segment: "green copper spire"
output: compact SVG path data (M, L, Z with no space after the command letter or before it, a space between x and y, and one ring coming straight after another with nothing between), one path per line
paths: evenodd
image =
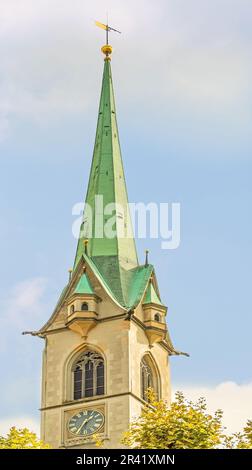
M113 277L113 272L116 280L120 281L120 268L127 270L137 267L138 263L135 242L132 231L131 219L128 213L128 199L119 140L110 61L109 55L112 51L111 45L109 50L103 51L106 55L104 63L104 68L97 127L92 163L87 192L86 201L74 265L74 270L85 251L84 240L89 239L87 253L106 277ZM111 233L107 232L109 223L112 227L115 236L111 238ZM104 208L109 214L104 216Z
M72 296L79 295L95 296L101 303L105 300L104 309L108 307L106 320L110 315L116 318L124 317L127 321L133 321L145 331L150 341L151 336L150 329L157 328L149 324L144 315L138 313L137 308L141 303L148 314L152 307L165 314L166 310L159 297L156 277L153 265L149 264L147 251L145 263L139 266L130 217L128 213L128 200L118 133L110 60L112 48L108 43L102 47L105 59L95 143L83 216L73 270L69 270L69 282L63 290L53 313L45 325L36 333L44 337L46 332L54 329L53 323L62 317L62 308L72 300ZM181 354L174 349L167 331L166 339L161 335L160 344L171 354ZM99 323L106 319L98 314L95 323ZM112 226L115 236L111 236L111 231L107 231L108 223ZM110 310L108 299L118 308ZM70 322L66 321L65 326L71 328ZM110 27L104 25L107 32ZM115 220L110 221L113 215ZM143 340L141 335L139 342Z

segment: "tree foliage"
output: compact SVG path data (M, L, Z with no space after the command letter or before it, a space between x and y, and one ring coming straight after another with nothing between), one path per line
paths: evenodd
M145 449L209 449L218 447L221 443L223 438L222 417L222 410L217 410L213 416L207 413L206 408L206 400L202 397L195 403L185 399L183 393L177 392L174 400L169 409L163 400L157 401L153 390L148 390L148 402L144 407L141 417L134 421L131 425L129 431L124 435L122 443L132 448Z
M251 449L252 447L252 420L248 420L247 423L242 432L235 433L230 436L225 436L224 439L224 447L230 449Z
M50 447L41 441L37 438L36 434L30 431L26 428L20 429L15 428L17 427L11 427L8 434L6 437L0 436L0 449L45 449Z
M156 399L154 391L149 388L148 395L148 401L144 406L141 416L130 425L129 431L124 434L122 443L128 447L139 449L208 449L215 448L238 449L252 449L252 420L248 420L242 432L235 433L230 436L225 435L222 423L222 411L218 410L212 415L207 413L205 398L200 398L195 403L186 399L182 392L177 392L174 400L169 409L165 401ZM12 427L6 437L0 436L0 449L46 449L50 446L38 439L35 433L31 432L27 428L19 429ZM101 447L103 443L98 434L95 438L97 447Z
M144 406L141 416L130 425L129 431L124 434L122 441L123 444L131 448L142 449L211 449L215 448L230 449L252 449L252 420L248 420L242 432L238 432L229 436L224 433L224 429L222 425L222 421L223 411L217 410L213 415L207 414L206 398L199 398L196 402L188 401L180 391L176 393L174 401L169 408L165 401L156 399L154 391L149 389L147 395L148 401Z

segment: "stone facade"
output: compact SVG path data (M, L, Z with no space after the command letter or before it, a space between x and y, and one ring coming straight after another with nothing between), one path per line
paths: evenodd
M166 348L160 343L156 343L150 348L143 321L143 311L141 302L130 320L125 317L124 311L116 306L99 284L91 274L95 291L99 292L100 300L99 304L98 323L89 333L86 339L76 332L65 326L68 314L66 299L47 330L43 358L41 426L41 438L55 448L71 447L76 448L91 448L95 445L92 437L86 438L69 436L67 429L67 423L70 417L80 410L91 409L103 409L105 420L104 428L101 433L105 448L119 448L123 446L120 442L123 434L128 428L130 421L138 416L144 403L141 396L141 388L140 365L141 359L147 354L152 362L157 379L159 396L170 402L169 356ZM105 392L103 396L73 400L73 388L72 365L76 358L87 349L99 352L104 359L105 367Z

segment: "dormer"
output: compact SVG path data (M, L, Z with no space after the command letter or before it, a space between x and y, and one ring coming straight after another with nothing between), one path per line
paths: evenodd
M166 319L167 307L163 305L160 299L155 290L152 279L151 279L146 290L144 298L142 305L144 316L145 331L149 341L150 345L152 345L156 342L159 342L165 339L166 334L167 330L166 323Z
M98 303L100 302L100 298L96 295L93 289L87 274L85 270L79 280L78 284L69 298L67 304L67 321L66 323L69 328L78 333L85 339L86 339L90 330L96 326L98 319Z

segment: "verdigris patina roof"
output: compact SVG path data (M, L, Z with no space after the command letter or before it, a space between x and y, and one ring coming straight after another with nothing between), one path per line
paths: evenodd
M152 282L150 282L147 288L144 299L143 304L148 304L153 303L158 305L163 306L163 305L158 295L157 294Z
M91 285L90 281L85 271L81 276L79 281L74 291L74 294L94 294L94 291Z
M105 59L96 135L93 156L83 216L74 264L74 271L82 257L92 264L92 268L96 269L111 294L121 306L128 309L133 308L141 299L154 266L139 266L128 206L128 199L120 147L110 61ZM107 237L104 229L105 219L100 217L100 213L96 206L97 196L103 197L103 208L111 203L116 205L114 230L115 234L113 238ZM85 249L83 239L88 240L88 248ZM92 216L90 217L90 207Z
M128 199L119 139L114 96L110 61L105 59L97 127L91 168L80 235L74 265L75 270L81 257L85 251L83 239L89 239L88 252L91 258L96 260L97 265L102 268L104 275L112 267L114 277L120 278L119 267L123 266L126 270L136 267L138 263L135 241L132 230L131 218L128 212ZM110 207L115 206L115 221L113 225L114 237L107 235L105 228L105 224L111 216L104 216L102 209ZM98 198L103 207L98 209ZM118 296L123 295L118 287Z
M143 266L137 266L131 269L124 269L124 267L120 265L120 260L116 257L107 257L106 259L95 257L93 260L97 267L103 279L105 279L110 288L110 289L114 296L120 304L128 309L135 307L140 301L143 295L153 269L153 265Z

